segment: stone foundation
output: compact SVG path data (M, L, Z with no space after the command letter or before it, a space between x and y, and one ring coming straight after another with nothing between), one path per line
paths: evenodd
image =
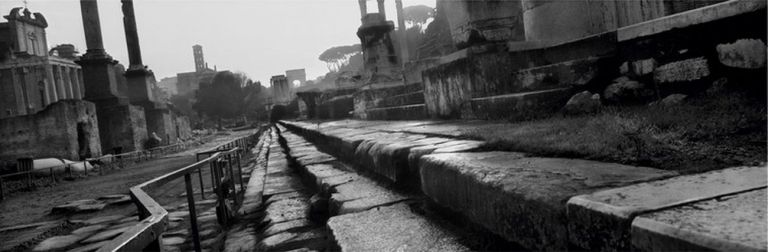
M35 114L9 118L0 120L0 136L3 140L3 144L0 144L0 160L13 163L16 159L29 157L34 158L45 158L50 157L74 160L81 160L87 157L97 157L102 155L100 142L96 107L93 103L80 100L62 100L48 106L43 110Z

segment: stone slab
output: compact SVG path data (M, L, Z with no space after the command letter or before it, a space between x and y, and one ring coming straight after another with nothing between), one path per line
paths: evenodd
M564 250L568 248L568 236L565 203L572 196L589 193L608 187L620 186L667 177L676 174L657 169L583 160L552 158L530 158L520 153L506 152L479 152L477 153L454 153L432 154L422 157L420 166L422 189L424 193L436 203L463 215L469 220L482 226L508 240L534 250Z
M70 222L75 223L81 223L87 225L92 225L104 223L109 223L114 222L127 217L123 215L109 215L107 216L101 216L93 217L93 218L82 221L74 220L70 220Z
M271 221L272 224L277 223L293 220L304 218L306 217L306 213L308 213L310 208L309 203L302 199L292 198L294 199L286 199L274 202L267 206L266 211L266 215L265 219Z
M329 212L333 215L350 213L362 211L384 205L389 205L409 199L409 197L394 192L378 185L373 181L361 177L353 181L335 187L335 192L331 196L329 204Z
M766 213L767 202L766 188L756 190L699 202L639 216L632 223L631 234L633 247L639 251L765 251L768 247Z
M88 243L92 243L107 240L116 237L131 228L133 227L131 226L121 227L123 228L112 229L108 230L97 233L89 237L81 242L86 244Z
M316 229L305 232L299 232L295 233L287 232L280 233L265 238L257 244L256 251L285 251L302 248L307 248L320 251L324 249L328 244L324 230L320 229Z
M764 167L736 167L692 175L681 176L655 181L600 191L591 194L575 196L568 201L567 206L571 242L583 248L593 250L626 250L630 248L630 240L629 231L631 222L637 215L658 210L738 192L766 186L768 182L768 169Z
M32 251L42 251L61 250L65 248L73 245L83 238L82 236L78 235L67 235L63 236L56 236L45 239L33 248Z
M70 250L66 251L69 252L88 252L95 251L102 247L110 242L111 241L101 241L103 242L99 242L90 244L80 247L74 248Z
M358 213L335 216L329 219L327 225L332 234L332 240L336 242L342 251L469 251L469 249L459 243L459 238L439 227L429 220L412 212L406 204L397 204L392 206L378 208Z

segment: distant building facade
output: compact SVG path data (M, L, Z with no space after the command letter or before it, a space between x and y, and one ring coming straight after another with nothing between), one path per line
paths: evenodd
M202 48L200 45L193 45L193 53L195 65L195 71L193 72L178 73L176 79L176 94L183 96L193 94L199 89L201 82L210 81L215 74L219 72L216 68L210 69L204 59Z
M12 9L9 15L3 16L8 22L0 23L0 118L4 118L37 113L42 110L48 105L64 99L72 99L81 100L85 94L81 67L73 61L77 59L77 52L73 45L64 45L58 46L49 52L47 45L46 29L48 25L43 15L39 13L32 13L27 9L19 7Z

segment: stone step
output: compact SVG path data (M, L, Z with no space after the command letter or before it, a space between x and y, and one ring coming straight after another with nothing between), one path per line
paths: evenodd
M568 222L565 203L570 197L596 191L603 188L624 185L667 177L676 173L650 168L572 159L527 157L525 154L509 152L482 152L478 153L455 153L433 154L423 156L420 161L421 183L424 194L438 204L463 215L471 221L480 225L506 239L533 250L566 250L568 246Z
M367 119L372 120L398 120L419 119L427 117L426 112L425 104L421 104L403 105L404 106L387 107L367 109L366 112Z
M569 88L558 88L553 89L520 93L508 94L477 98L473 98L468 106L462 109L461 114L461 118L466 119L494 119L523 120L540 117L552 114L562 108L574 92Z
M567 204L571 242L589 250L605 250L609 249L628 250L632 244L643 250L743 250L726 244L744 244L743 248L754 247L755 242L763 242L761 247L765 250L766 225L765 216L766 208L765 199L747 204L742 202L744 192L766 187L768 183L766 167L738 167L698 174L684 176L601 191L571 198ZM662 217L673 217L685 212L691 216L706 214L707 218L676 218L677 222ZM706 241L700 241L696 237L711 237ZM748 232L753 235L745 235L736 231ZM736 205L741 209L732 209ZM688 228L696 227L693 231Z
M384 98L383 100L379 102L377 107L382 108L389 107L393 107L407 105L423 104L425 102L423 90L417 90L417 91L401 94L396 95L389 97Z

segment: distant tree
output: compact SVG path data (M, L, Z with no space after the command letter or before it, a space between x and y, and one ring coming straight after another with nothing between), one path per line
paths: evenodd
M349 64L349 59L355 55L361 53L361 48L360 44L354 44L356 45L336 46L328 49L319 55L318 59L326 63L329 71L334 72L338 71L343 67Z
M214 119L218 122L219 128L223 118L233 118L242 115L245 95L244 96L243 89L250 80L243 73L233 73L229 71L224 71L216 74L209 83L201 83L197 92L197 101L194 105L193 108L200 113Z
M410 6L403 8L403 13L406 24L406 28L417 26L422 30L427 27L426 26L434 17L436 12L434 8L428 6L422 5L416 5L414 6Z

